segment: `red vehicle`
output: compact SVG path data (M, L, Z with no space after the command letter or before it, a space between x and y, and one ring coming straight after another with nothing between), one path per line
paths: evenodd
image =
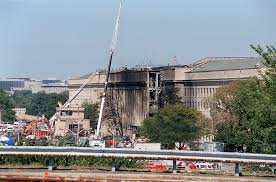
M149 161L145 164L145 168L151 171L165 171L170 170L170 164L168 162L160 160L152 160L154 161Z
M164 171L168 170L168 166L164 164L160 163L150 162L146 164L145 163L145 168L151 171Z
M110 139L111 140L107 140L106 143L108 146L116 146L117 144L118 143L114 140Z

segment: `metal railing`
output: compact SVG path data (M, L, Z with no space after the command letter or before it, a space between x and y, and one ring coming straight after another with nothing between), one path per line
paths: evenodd
M118 158L135 159L158 160L173 160L173 171L176 172L176 160L197 161L215 162L228 163L236 163L235 171L237 176L239 173L239 166L241 163L256 164L276 164L276 155L264 154L243 153L225 152L215 152L193 151L162 150L148 150L126 149L119 148L105 149L100 149L85 147L65 147L43 146L2 146L0 149L0 156L35 156L48 157L51 159L54 157L86 157L109 158L113 158L112 167L112 171L115 171L115 161L114 159ZM49 160L49 169L52 170L53 161Z

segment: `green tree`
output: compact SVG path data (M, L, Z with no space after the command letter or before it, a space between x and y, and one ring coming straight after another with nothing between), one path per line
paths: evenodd
M15 91L13 95L12 94L12 99L15 107L18 108L26 108L27 112L31 111L30 110L32 100L32 96L33 96L31 91L25 90L21 90L23 91Z
M40 116L43 114L44 114L46 118L50 118L54 115L56 111L56 107L58 106L58 102L65 103L68 99L68 92L66 92L59 94L54 93L48 94L47 94L44 92L41 92L33 94L31 105L30 109L29 114Z
M276 49L272 46L266 46L266 50L263 49L260 45L256 46L251 45L251 46L263 59L264 60L263 63L267 68L264 74L262 72L261 74L265 90L262 90L266 93L267 93L274 107L276 104Z
M97 103L87 103L87 102L83 104L84 110L84 118L86 119L90 119L90 127L92 128L96 128L97 124L98 117L99 111L99 104Z
M0 90L0 107L2 118L3 121L8 122L14 122L15 118L15 113L12 109L14 108L14 106L12 102L11 96L9 96L9 94L2 90Z
M212 119L211 124L213 125L209 128L210 130L210 134L211 134L215 135L217 131L217 126L221 124L224 125L225 123L229 123L238 122L238 118L233 110L232 106L233 98L239 90L241 86L241 81L235 81L227 85L222 87L217 90L213 97L208 100L208 101L210 108L210 115Z
M47 118L47 114L49 111L49 96L44 92L41 92L33 94L31 105L30 112L28 113L32 115L41 116L43 113Z
M167 84L163 86L162 89L161 93L159 97L160 98L159 101L159 107L161 107L161 108L165 106L165 105L169 105L180 104L182 103L181 98L179 95L179 88L174 85L170 84Z
M56 111L56 107L58 107L58 102L62 103L63 105L69 98L69 92L63 92L58 94L56 93L52 93L48 94L49 99L48 108L48 112L46 114L47 118L51 118L55 113Z
M248 79L249 80L240 81L219 90L216 94L211 109L211 113L213 120L217 121L216 129L217 129L215 140L226 143L226 150L231 151L241 151L259 153L275 153L276 151L275 141L276 133L276 98L275 100L276 92L276 50L272 47L267 47L266 52L259 46L256 47L252 46L254 50L262 56L264 60L263 64L267 66L265 73L261 73L262 78L260 79L256 77Z
M217 128L218 132L215 138L220 141L225 142L227 150L233 151L262 152L267 152L267 147L268 143L262 138L264 137L261 131L262 131L269 125L270 119L268 116L269 110L269 100L266 93L263 90L262 82L256 78L251 78L251 79L239 82L239 89L236 93L228 94L227 96L230 101L224 103L222 108L228 108L228 112L226 116L224 121L218 122Z
M152 117L146 118L143 123L141 129L143 134L147 137L153 142L161 142L162 144L166 144L170 145L173 144L178 143L179 149L181 149L184 147L184 143L192 141L200 137L200 129L199 122L203 117L200 112L197 111L193 108L183 105L168 105L161 109Z

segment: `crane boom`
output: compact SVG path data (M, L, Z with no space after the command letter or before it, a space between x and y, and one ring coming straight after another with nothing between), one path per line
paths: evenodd
M81 86L76 92L73 97L66 102L66 103L61 106L62 107L69 107L69 106L74 99L78 96L83 89L89 82L91 80L99 73L97 72L93 72L84 82ZM53 125L53 121L56 120L57 116L57 113L55 113L51 118L49 121L50 121L51 125L52 127Z
M96 137L99 138L100 138L100 133L101 123L103 112L106 96L107 90L107 86L109 79L110 72L112 61L113 55L115 51L117 40L118 32L119 28L120 18L122 4L122 0L120 0L120 3L117 17L115 27L112 38L110 50L109 55L109 61L108 66L106 79L104 87L104 91L101 99L101 103L99 116L97 126L96 133Z
M93 72L85 81L81 86L76 92L74 96L63 105L63 107L68 107L71 102L76 98L83 89L89 82L91 80L99 73L97 72Z

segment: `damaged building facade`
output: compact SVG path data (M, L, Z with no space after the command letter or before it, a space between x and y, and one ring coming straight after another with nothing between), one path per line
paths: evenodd
M111 72L108 88L107 102L106 107L113 105L115 112L122 122L126 131L130 133L136 130L141 124L145 117L157 111L162 90L165 86L172 86L178 89L178 95L183 103L187 105L195 108L210 118L208 103L208 98L212 97L218 88L235 80L246 79L253 76L258 76L260 71L264 70L261 58L243 57L212 57L201 60L189 65L166 66L160 67L138 67L129 69L123 68L119 70L115 70ZM83 90L74 100L71 104L71 107L81 107L85 102L90 103L94 103L99 102L103 90L106 73L105 71L98 71ZM90 75L90 74L78 78L72 79L68 81L69 87L69 97L72 98L77 90ZM109 117L104 118L104 123L108 123ZM106 116L109 114L110 110L106 110Z
M108 85L108 90L106 98L105 109L103 123L103 128L108 127L108 123L112 123L112 118L116 118L123 123L124 132L130 133L137 130L141 123L147 115L157 109L158 97L161 91L161 72L160 74L161 67L156 67L152 68L146 67L136 67L138 68L126 69L126 68L114 71L111 72ZM82 106L85 103L99 103L103 92L104 84L106 77L106 71L98 71L82 91L71 103L70 107ZM91 74L89 74L78 78L69 80L69 99L72 98L82 84Z

